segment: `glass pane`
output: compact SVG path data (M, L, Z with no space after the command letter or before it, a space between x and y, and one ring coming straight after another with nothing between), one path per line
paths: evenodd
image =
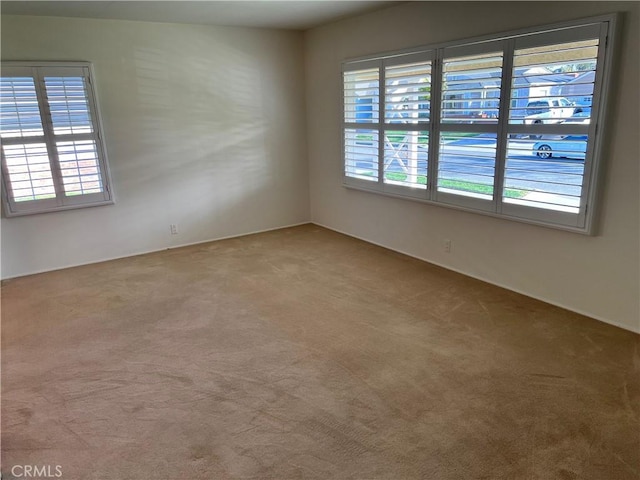
M431 69L431 62L416 63L392 66L385 69L385 123L391 123L412 124L428 122L430 115Z
M428 132L385 131L384 148L384 182L388 184L402 185L413 188L427 189Z
M374 123L379 122L379 68L368 69L355 71L349 71L344 73L344 108L345 122Z
M86 90L83 77L44 77L46 92L52 119L54 135L91 133L93 131Z
M481 134L450 132L443 132L440 137L439 151L438 178L437 184L438 191L491 200L493 196L496 152L496 134Z
M502 52L445 59L443 63L442 108L441 117L443 123L496 123L499 115L499 103L502 69Z
M22 145L3 145L8 178L13 196L15 202L38 200L56 197L46 144L42 143L34 143Z
M585 124L590 123L598 49L598 39L573 42L516 50L514 58L513 79L511 87L511 106L509 124L525 124L529 125L566 123Z
M4 77L0 79L0 137L4 138L17 137L40 136L44 134L42 124L36 92L34 80L30 77Z
M379 135L377 130L359 129L345 129L345 174L350 177L359 178L365 180L374 181L378 181L378 149Z
M71 196L94 193L101 193L103 189L95 142L91 140L86 141L79 141L57 142L56 144L65 193L66 196Z
M517 204L551 210L578 213L584 173L584 164L588 139L588 135L569 135L567 136L545 136L535 141L525 140L510 140L508 144L503 196L503 202Z

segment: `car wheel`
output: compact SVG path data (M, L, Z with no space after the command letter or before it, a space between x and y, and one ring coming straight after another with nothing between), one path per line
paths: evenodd
M547 159L552 157L552 150L550 146L546 145L543 145L539 146L536 153L538 157L543 159Z

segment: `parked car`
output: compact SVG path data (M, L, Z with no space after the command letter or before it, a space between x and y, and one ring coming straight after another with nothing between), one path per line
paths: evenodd
M572 116L575 112L575 106L564 97L548 97L528 102L526 110L527 114L524 119L524 123L528 125L535 124L549 124L558 123Z
M533 152L541 159L548 159L554 156L578 159L585 159L588 135L568 135L566 137L554 140L544 140L536 142L532 148Z
M590 112L581 111L573 114L570 118L566 119L563 123L568 124L589 124L591 115Z

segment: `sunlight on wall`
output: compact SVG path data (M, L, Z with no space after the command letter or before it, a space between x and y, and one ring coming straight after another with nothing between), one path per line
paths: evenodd
M132 254L304 222L309 218L308 180L305 148L302 39L300 32L270 30L45 17L2 17L2 59L83 59L94 64L116 202L114 206L3 220L3 277L7 277ZM170 235L169 224L178 225L178 235ZM54 252L49 248L54 242L61 247Z

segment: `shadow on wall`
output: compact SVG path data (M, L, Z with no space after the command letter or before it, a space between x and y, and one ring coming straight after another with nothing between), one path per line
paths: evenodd
M215 62L198 56L150 48L137 48L133 54L136 104L127 106L136 122L126 119L127 131L119 133L136 136L136 150L127 155L117 169L118 181L126 197L132 200L137 215L145 215L150 204L158 202L179 213L181 222L219 221L237 226L234 231L242 232L241 220L260 206L260 199L273 181L277 161L268 147L266 119L261 81L260 59L223 44L210 53Z
M165 53L159 50L139 49L135 51L136 73L140 117L145 121L139 136L144 147L157 151L160 157L171 159L166 173L178 174L192 163L198 163L200 175L219 175L221 166L226 170L241 173L264 166L264 162L253 162L257 160L265 160L265 119L260 79L260 70L255 64L256 60L241 52L228 47L211 55L216 58L216 63L187 57L183 61L184 65L176 65L167 58ZM149 172L142 172L136 178L144 179Z

